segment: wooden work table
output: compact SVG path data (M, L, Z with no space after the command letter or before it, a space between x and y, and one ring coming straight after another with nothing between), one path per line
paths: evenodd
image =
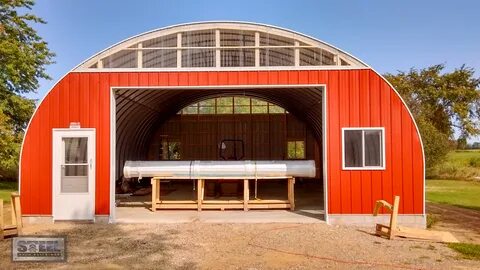
M203 209L217 209L221 210L228 209L242 209L247 212L250 209L289 209L293 211L295 207L294 196L294 188L295 178L292 177L286 178L288 183L287 186L288 195L286 200L259 200L261 199L250 200L249 181L251 179L244 179L243 182L244 195L242 200L205 200L205 181L214 180L219 180L217 179L196 179L197 183L197 200L162 200L160 194L160 180L172 180L171 178L159 177L154 177L151 179L152 189L152 206L151 210L154 212L158 209L196 209L200 211ZM286 179L284 178L266 178L269 179ZM260 179L265 181L265 178Z

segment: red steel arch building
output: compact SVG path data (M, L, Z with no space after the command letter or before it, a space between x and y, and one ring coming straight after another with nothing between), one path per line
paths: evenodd
M247 159L283 159L289 155L283 147L291 140L302 141L302 157L315 160L318 180L322 187L317 195L323 201L324 211L323 219L332 224L370 223L374 202L380 199L391 201L395 195L401 196L400 222L425 226L424 155L419 131L409 110L393 87L379 74L366 64L345 52L326 43L303 34L272 26L241 22L204 22L178 25L148 32L122 41L88 59L66 74L46 95L39 105L28 126L22 147L20 165L20 187L23 216L31 221L65 219L80 206L98 220L105 219L115 223L115 181L122 176L122 168L125 161L151 159L156 134L173 118L183 119L196 118L190 125L198 124L192 130L205 128L202 134L215 138L193 143L182 140L182 156L198 159L212 159L209 147L237 126L245 127L234 136L244 136ZM220 114L221 97L250 97L248 114ZM269 123L265 133L268 139L261 139L255 123L257 118ZM203 115L199 112L210 108L202 102L210 99L216 102L215 113ZM215 122L214 128L199 125L203 116ZM257 113L269 106L271 114ZM284 114L273 114L278 107L283 108ZM178 112L196 112L195 116Z

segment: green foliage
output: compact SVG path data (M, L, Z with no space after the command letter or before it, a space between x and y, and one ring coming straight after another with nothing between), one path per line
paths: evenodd
M445 65L436 65L423 69L417 70L412 68L409 72L400 72L396 75L390 74L385 75L386 79L391 82L403 98L411 110L418 124L423 139L428 168L443 160L450 145L449 140L453 139L454 129L460 130L462 140L466 141L468 137L480 134L480 127L478 121L480 114L480 95L478 90L480 79L474 78L474 69L463 66L451 72L444 72Z
M477 180L480 175L480 151L476 150L455 150L457 151L452 151L447 154L444 162L436 164L434 166L427 168L427 178L432 179L447 179L470 180Z
M11 201L11 193L14 192L18 191L18 187L17 182L0 181L0 199L4 200L4 202L8 202L7 203Z
M46 65L52 63L53 53L49 51L47 44L30 25L36 23L46 23L41 19L27 12L35 5L33 0L0 0L0 178L16 178L19 150L23 136L24 130L35 107L34 100L28 99L21 95L35 91L39 86L39 79L50 79L45 72ZM19 11L28 11L20 14Z
M470 159L469 162L470 167L476 168L480 168L480 157L474 157Z
M466 243L449 243L448 246L459 253L462 254L463 257L467 259L480 260L480 245L476 244Z
M480 197L478 196L480 193L480 182L471 181L449 180L426 180L426 197L427 201L431 202L454 205L459 207L477 210L480 210Z
M427 228L432 228L434 224L438 222L439 220L438 216L431 214L427 214L426 222Z

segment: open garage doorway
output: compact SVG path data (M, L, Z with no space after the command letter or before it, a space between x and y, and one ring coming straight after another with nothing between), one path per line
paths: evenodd
M151 200L151 183L149 178L124 180L123 167L127 160L286 160L315 160L316 173L314 178L297 178L295 182L295 211L287 213L292 217L296 216L300 219L307 217L324 220L325 216L326 186L324 180L324 144L323 127L325 86L269 86L267 87L161 88L117 88L112 90L115 119L115 151L114 156L115 174L115 218L118 223L124 220L135 223L134 216L142 219L141 213L147 214L150 219L164 217L166 212L171 216L173 211L163 210L157 213L150 212ZM273 200L287 197L287 185L285 180L249 180L250 200ZM205 198L212 200L235 200L243 197L242 181L223 181L219 179L205 182ZM196 200L197 183L192 180L161 180L161 197L166 200ZM174 211L176 214L183 215L189 211ZM236 215L244 212L236 211Z

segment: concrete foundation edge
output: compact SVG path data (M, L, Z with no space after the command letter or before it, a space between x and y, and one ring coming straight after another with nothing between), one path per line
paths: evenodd
M54 223L53 218L52 216L22 216L22 221L24 225L33 224L50 224ZM109 223L109 216L107 215L96 215L95 218L94 223L102 224L106 224ZM77 221L80 222L90 223L93 221ZM78 222L76 221L71 221L74 222ZM70 221L65 221L68 222Z
M377 216L369 215L361 215L341 214L343 215L335 214L329 214L328 219L328 223L331 225L343 225L365 227L375 226L375 224L379 223L388 225L390 220L390 215L381 215ZM426 229L426 215L398 215L397 222L398 225Z

